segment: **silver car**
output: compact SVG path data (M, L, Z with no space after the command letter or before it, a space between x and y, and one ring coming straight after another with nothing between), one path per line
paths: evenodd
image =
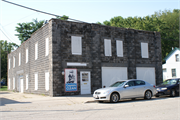
M116 82L109 87L105 88L98 89L94 92L93 96L95 100L101 102L105 101L109 101L115 103L119 101L120 99L124 99L131 98L131 99L135 98L139 98L144 97L146 99L151 99L156 93L156 91L155 86L152 85L147 82L142 80L132 79L130 80L121 80Z

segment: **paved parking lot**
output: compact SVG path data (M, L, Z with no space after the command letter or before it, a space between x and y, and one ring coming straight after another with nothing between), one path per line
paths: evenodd
M101 103L93 102L92 95L82 95L72 96L52 97L42 96L44 95L25 94L9 92L0 92L0 105L1 109L0 118L2 120L25 120L23 119L30 120L69 120L180 120L180 97L163 97L157 98L153 97L152 100L137 99L135 100L124 100L119 102L115 104L109 103Z

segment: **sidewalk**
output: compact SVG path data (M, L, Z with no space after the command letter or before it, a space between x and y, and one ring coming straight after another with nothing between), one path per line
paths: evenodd
M55 101L59 102L58 101L62 104L72 103L74 104L87 103L92 102L96 102L93 99L92 95L79 95L69 96L65 96L51 97L42 95L30 94L22 93L18 93L7 91L0 91L0 98L2 98L11 100L19 102L35 102L42 101L40 102L51 101ZM3 102L2 99L1 100L1 102Z

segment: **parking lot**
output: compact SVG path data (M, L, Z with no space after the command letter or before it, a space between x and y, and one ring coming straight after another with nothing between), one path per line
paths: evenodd
M180 120L180 97L160 97L158 98L154 97L150 100L139 99L133 100L128 99L126 100L122 100L115 104L109 103L98 103L93 101L92 95L83 95L69 96L55 97L51 97L40 95L29 94L25 94L9 92L2 92L1 90L0 95L1 101L0 103L1 107L0 112L1 110L0 116L1 120L15 120L13 119L23 120L25 119L30 120L34 119L39 120L45 120L43 119L51 120L49 119L56 120L95 120L152 120Z

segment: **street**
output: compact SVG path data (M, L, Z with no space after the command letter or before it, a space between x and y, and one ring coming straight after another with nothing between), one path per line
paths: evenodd
M92 95L79 95L73 96L51 97L41 95L27 94L8 92L4 92L0 91L1 104L0 102L1 108L0 119L3 120L25 120L23 119L30 120L180 120L180 97L168 97L170 96L156 98L155 96L150 100L139 99L133 100L127 99L129 100L122 100L115 104L109 103L99 103L93 101Z

